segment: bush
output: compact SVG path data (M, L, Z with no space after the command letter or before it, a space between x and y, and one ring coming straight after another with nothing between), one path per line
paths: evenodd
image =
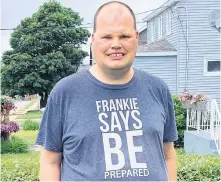
M220 175L219 177L220 169L219 164L220 162L219 157L211 156L201 156L190 154L186 154L180 149L176 149L177 153L178 178L178 181L220 181ZM30 152L25 154L8 154L2 155L1 168L1 175L2 181L39 181L39 166L40 152Z
M7 141L2 140L1 143L1 154L10 153L23 153L28 152L29 148L28 144L23 140L21 138L14 136L13 137L12 135L11 140Z
M182 107L182 103L179 98L179 96L173 96L173 100L175 112L175 116L176 122L178 133L178 140L174 142L175 147L183 147L184 145L184 132L186 129L186 110Z
M201 156L195 154L191 154L179 153L178 151L177 157L178 177L178 181L220 181L220 158L211 155Z
M39 122L36 122L31 120L27 120L24 122L23 129L24 130L34 130L32 131L37 130L39 129L39 124L40 126Z

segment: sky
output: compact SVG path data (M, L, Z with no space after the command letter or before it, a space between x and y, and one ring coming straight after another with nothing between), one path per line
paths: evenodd
M7 29L14 28L19 25L22 20L27 17L31 17L33 13L35 13L42 4L50 0L1 0L1 29ZM111 0L90 0L92 1L86 0L57 0L64 6L70 8L79 13L80 17L84 18L83 24L89 23L93 23L93 17L97 9L103 4ZM127 4L131 7L135 14L157 8L168 0L120 0ZM7 50L11 49L9 42L11 32L13 31L1 31L1 53ZM149 14L145 13L136 16L137 22L142 22L143 18ZM89 45L89 41L88 44L84 46L84 50L88 51ZM137 28L140 28L146 24L143 23L139 23Z

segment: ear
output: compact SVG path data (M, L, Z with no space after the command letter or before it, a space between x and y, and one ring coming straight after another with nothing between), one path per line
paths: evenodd
M92 42L94 42L95 37L95 33L92 33L91 38Z
M138 41L139 38L139 34L137 30L136 32L136 38Z

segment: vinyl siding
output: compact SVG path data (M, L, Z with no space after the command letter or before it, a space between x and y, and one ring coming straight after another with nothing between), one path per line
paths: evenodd
M142 70L160 78L164 80L167 84L172 94L176 94L176 77L177 79L176 70L176 56L152 56L138 56L140 57L135 57L135 59L133 65L134 67Z
M201 0L193 0L195 1L187 0L183 0L179 2L179 6L184 6L187 8L189 15L189 51L188 76L187 87L190 92L199 92L207 94L212 98L215 98L220 104L220 76L204 76L204 57L220 58L220 33L216 30L212 28L208 25L208 17L211 12L221 6L218 0L203 1ZM185 40L183 36L183 30L185 34L187 29L181 27L179 24L179 56L179 92L182 92L185 87L185 79L186 57L186 44ZM180 10L180 17L184 27L186 26L185 21L186 16L184 10Z

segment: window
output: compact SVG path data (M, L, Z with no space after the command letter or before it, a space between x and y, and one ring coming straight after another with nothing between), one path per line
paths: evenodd
M220 74L220 59L218 58L204 58L204 76L219 76Z
M162 16L161 14L158 19L158 39L161 39L162 38L162 34L163 30L162 31L163 27Z
M172 14L170 10L168 12L167 10L166 17L166 35L170 35L171 33L171 31L172 27L171 29L172 25Z
M153 42L155 37L155 25L154 20L150 22L150 36L151 38L150 37L151 42Z

